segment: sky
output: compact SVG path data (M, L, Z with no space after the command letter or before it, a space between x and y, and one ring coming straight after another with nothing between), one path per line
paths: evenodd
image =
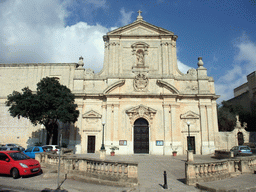
M114 29L132 23L138 16L137 10L141 10L143 19L149 23L173 32L178 36L177 43L178 68L185 74L189 68L197 68L198 56L203 58L204 66L208 71L208 76L214 77L216 94L220 96L218 103L233 97L233 89L247 81L247 75L256 70L256 0L175 0L170 1L164 0L50 0L0 0L0 63L77 63L79 57L83 56L86 68L91 68L97 73L103 68L104 44L102 36Z

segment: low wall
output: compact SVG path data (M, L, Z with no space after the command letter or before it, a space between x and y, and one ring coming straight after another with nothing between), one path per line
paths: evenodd
M185 165L185 174L186 184L190 185L194 185L197 183L201 182L205 182L219 180L236 176L243 173L253 173L256 168L256 156L250 156L246 157L242 157L223 160L214 161L210 162L186 162Z
M233 157L234 157L234 153L230 151L224 150L215 150L215 158L220 159L228 158Z
M95 159L75 157L69 156L61 156L60 161L61 167L61 171L68 174L75 174L81 176L79 177L91 178L122 183L122 185L134 185L138 184L138 163L128 162L119 162L108 160ZM58 165L59 156L54 154L46 153L36 153L36 159L41 163L53 165Z

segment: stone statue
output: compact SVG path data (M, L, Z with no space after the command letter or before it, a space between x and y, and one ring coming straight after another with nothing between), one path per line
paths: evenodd
M136 55L137 57L137 65L143 65L144 63L144 57L143 52L144 51L141 50L137 51Z

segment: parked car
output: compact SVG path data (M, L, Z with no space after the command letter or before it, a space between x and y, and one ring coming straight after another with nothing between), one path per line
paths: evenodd
M6 144L3 146L8 147L15 147L19 148L19 151L23 151L26 149L21 146L17 144Z
M39 146L34 146L36 147L30 147L24 151L22 152L31 158L35 158L35 153L40 153L44 152L43 148Z
M40 163L36 160L32 159L23 153L19 151L0 151L0 174L4 174L11 175L15 179L20 177L21 176L25 176L30 175L37 174L41 172L41 168Z
M58 154L59 154L60 148L58 145L46 145L42 146L45 152L52 152Z
M20 151L20 148L16 147L10 147L2 146L4 147L0 147L0 151Z
M245 143L243 144L251 148L252 150L252 148L256 148L256 144L254 143Z
M235 157L236 156L241 155L239 156L246 155L252 155L252 149L251 151L250 147L246 146L235 146L229 151L233 151Z

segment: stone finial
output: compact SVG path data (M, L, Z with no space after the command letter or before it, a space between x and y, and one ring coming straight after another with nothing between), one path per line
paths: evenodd
M79 58L78 65L79 67L83 67L84 66L83 57L81 55Z
M143 20L143 17L141 15L142 11L139 10L138 13L140 15L137 16L137 20Z
M198 64L197 62L198 66L199 67L200 67L204 65L203 60L202 62L202 57L198 57Z

